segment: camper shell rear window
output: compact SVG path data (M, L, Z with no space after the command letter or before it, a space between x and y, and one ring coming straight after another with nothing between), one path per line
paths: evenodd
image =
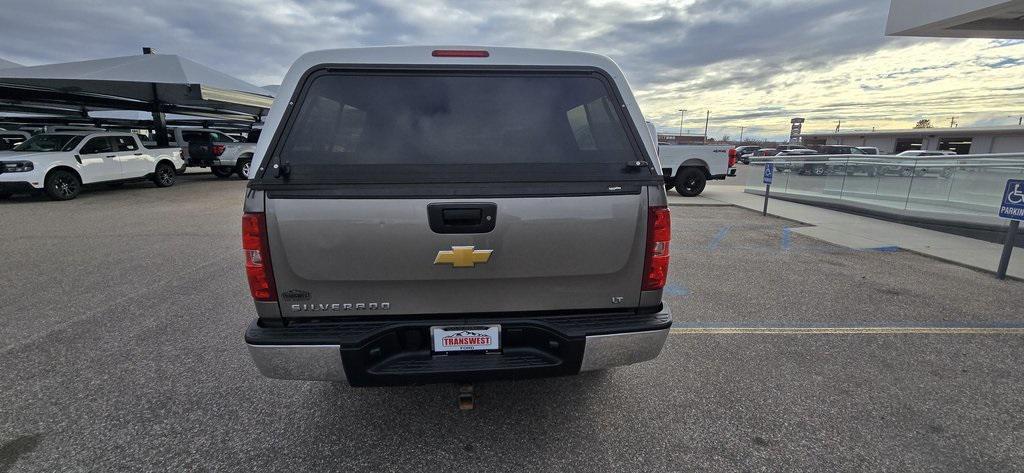
M287 164L286 179L269 170L262 173L262 183L321 184L457 183L640 180L656 177L650 169L629 168L627 162L649 161L608 76L593 70L364 70L322 69L307 76L271 145L264 169Z

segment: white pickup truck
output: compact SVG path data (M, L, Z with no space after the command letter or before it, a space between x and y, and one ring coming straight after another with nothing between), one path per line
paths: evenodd
M708 180L723 180L728 177L736 175L736 157L734 153L730 153L731 145L659 145L659 155L664 178L668 189L675 188L680 195L686 197L693 197L702 193Z
M114 184L128 181L151 180L158 187L168 187L175 183L176 170L184 165L179 148L165 148L153 149L143 146L135 135L127 133L80 131L65 132L35 135L9 151L0 152L0 198L6 198L19 193L30 193L41 190L53 200L69 200L77 197L84 185L100 183Z
M172 128L168 130L169 145L180 147L187 166L204 168L209 167L214 175L220 178L228 178L234 175L244 179L248 173L250 163L256 147L256 143L246 143L238 141L220 130L201 128ZM208 144L203 153L190 153L190 147L192 143Z

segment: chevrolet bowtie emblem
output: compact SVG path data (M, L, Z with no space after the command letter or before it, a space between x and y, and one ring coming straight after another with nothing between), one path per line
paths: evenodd
M438 252L433 264L450 264L455 268L473 267L478 263L482 264L488 262L493 250L475 250L473 246L453 246L451 251L443 250Z

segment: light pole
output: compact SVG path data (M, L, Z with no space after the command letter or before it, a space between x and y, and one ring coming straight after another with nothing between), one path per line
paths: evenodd
M678 109L678 110L681 114L679 132L680 135L683 135L683 124L685 113L688 110L682 109Z
M706 144L707 142L708 127L710 118L710 110L708 110L707 113L706 121L705 125L703 143Z
M746 127L742 126L740 127L741 131L740 134L739 143L742 144L743 142L743 135L745 128Z

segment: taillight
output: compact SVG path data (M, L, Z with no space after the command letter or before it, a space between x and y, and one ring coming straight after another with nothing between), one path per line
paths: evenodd
M483 58L489 57L489 52L485 50L432 50L432 57L460 57Z
M669 248L671 237L671 228L670 213L668 207L650 207L648 213L647 240L642 290L646 291L662 289L666 283L669 266Z
M224 153L225 149L225 145L218 145L214 144L216 145L212 145L212 152L214 156L220 156Z
M728 150L728 160L729 168L730 168L734 167L737 161L737 152L736 148L733 148Z
M258 301L277 301L277 294L271 267L266 225L264 213L244 213L242 221L242 241L245 260L245 267L252 297Z

